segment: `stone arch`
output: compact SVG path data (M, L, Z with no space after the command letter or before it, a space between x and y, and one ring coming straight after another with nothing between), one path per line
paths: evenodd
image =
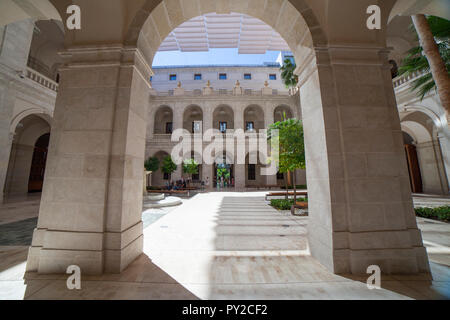
M308 161L316 166L308 171L309 217L308 232L311 254L334 273L365 273L369 264L380 264L384 273L416 273L429 271L428 261L414 216L411 198L407 191L407 180L404 161L399 161L401 131L398 117L394 116L395 98L387 68L386 31L367 30L363 16L368 1L346 1L345 6L339 1L282 0L214 1L186 0L142 1L132 2L118 1L108 2L109 19L98 29L99 22L92 18L83 26L83 30L66 34L67 62L58 94L57 111L59 116L70 109L77 120L58 122L58 137L50 148L55 166L64 164L69 155L77 154L80 161L91 158L92 152L104 151L99 167L117 166L126 169L106 173L94 184L87 184L88 180L58 173L52 176L42 202L39 220L26 270L44 273L64 272L68 249L77 249L79 254L71 260L87 273L120 272L142 252L141 212L139 206L142 199L142 169L137 176L129 174L135 168L142 168L143 158L138 150L145 145L145 126L142 114L149 91L147 71L155 53L163 39L180 23L208 12L228 13L232 11L246 13L269 24L287 41L298 62L299 85ZM108 130L112 135L105 137L98 133L102 123L92 125L91 130L85 129L83 99L69 99L71 89L78 88L86 85L120 107L112 113L116 120ZM81 216L93 211L82 205L69 208L55 220L53 206L69 204L86 198L99 205L98 216ZM55 247L56 243L40 239L56 239L55 230L65 230L74 244L70 247ZM87 232L94 234L99 248L93 257L92 249L82 241ZM66 203L55 203L52 190L69 191ZM84 1L84 5L102 12L105 2ZM383 10L392 8L393 1L377 1ZM103 148L108 137L112 139L112 151ZM119 90L109 90L108 94L102 90L105 84ZM80 126L79 135L65 134ZM68 150L71 143L79 147L76 151ZM125 243L115 241L116 237L130 240ZM380 203L383 207L374 207L373 203ZM368 119L382 119L372 123ZM105 58L112 62L105 65ZM374 169L374 163L382 169ZM119 197L107 196L113 193Z
M314 58L313 45L319 46L324 45L327 41L325 34L311 7L303 0L283 0L279 1L247 0L232 2L225 0L211 1L206 3L198 0L169 0L153 1L147 0L137 12L129 27L125 40L126 45L137 45L148 61L152 61L160 45L173 29L185 22L198 16L213 12L224 13L236 12L249 15L259 19L274 29L285 39L295 56L298 62L307 57Z
M286 119L290 119L295 117L295 115L291 107L286 105L279 105L281 106L277 106L274 110L274 122L282 121L284 116L286 116Z
M40 108L31 108L23 111L14 116L15 117L11 120L10 129L10 133L15 133L15 131L19 123L24 119L29 116L34 115L43 119L44 120L51 126L53 121L52 115L46 110L44 110Z
M446 145L442 146L438 134L439 129L435 126L439 123L437 118L433 119L426 113L421 110L415 110L401 116L401 129L414 139L413 146L405 144L411 182L413 190L418 188L415 185L419 184L419 179L422 184L422 189L424 193L439 194L447 194L448 190L448 179L446 171L445 156ZM421 178L417 178L419 170Z
M1 7L4 12L2 12L2 21L0 22L0 26L6 25L14 22L29 19L54 20L62 21L61 17L65 15L65 10L61 6L62 2L66 2L65 9L69 5L67 0L60 1L56 0L42 0L33 2L32 7L24 9L17 6L13 1L10 1Z
M233 130L235 129L234 124L234 112L231 106L222 104L216 107L213 112L213 129L221 130L220 129L220 122L225 122L226 124L226 130L230 130L229 129Z
M183 116L183 128L191 133L194 133L194 123L198 122L202 122L203 124L204 117L203 110L200 106L196 105L190 105L184 109Z
M256 104L253 104L246 107L243 112L244 125L244 129L246 132L248 128L252 126L257 131L265 128L265 115L264 110L261 106Z
M154 134L170 134L172 133L173 123L173 112L172 108L166 105L161 105L163 106L158 107L156 111L154 112L153 121L154 122L153 131Z
M5 184L5 194L10 195L23 195L29 192L30 172L31 172L33 159L36 148L36 142L43 136L50 133L51 125L39 115L34 114L30 114L20 120L15 129L13 142L11 147L11 151ZM40 186L34 187L35 191L42 190L43 174L40 181ZM46 154L44 159L42 159L42 170L45 170Z

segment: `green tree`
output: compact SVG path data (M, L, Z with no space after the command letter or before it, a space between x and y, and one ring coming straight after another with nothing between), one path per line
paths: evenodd
M272 155L271 160L276 162L277 167L279 168L279 172L288 174L292 172L293 176L294 203L296 203L296 176L295 174L297 169L306 169L303 126L301 121L296 119L288 119L283 121L274 123L275 124L270 125L268 132L268 140L276 139L274 142L279 144L279 151L277 155ZM274 130L278 130L278 135L276 135ZM278 154L278 160L275 158ZM288 191L287 186L286 189Z
M229 169L225 168L220 168L220 166L217 170L217 177L219 178L223 177L225 179L229 179L230 177L230 173Z
M147 171L154 172L158 170L159 168L160 163L158 158L156 157L150 157L145 161L144 166L146 170Z
M183 172L190 175L191 179L193 174L198 174L199 170L199 164L194 160L196 159L185 159L183 163Z
M437 89L436 82L430 64L430 59L437 60L442 59L444 63L441 62L443 68L447 75L446 81L449 81L448 78L450 70L450 45L449 41L450 35L450 21L448 20L433 16L429 16L423 19L422 23L415 22L416 27L412 26L411 29L416 35L417 39L419 39L416 29L420 30L422 34L425 33L422 29L428 29L426 25L427 21L430 29L425 31L431 31L430 42L436 42L429 45L432 46L437 47L438 52L434 55L432 55L424 49L423 44L425 39L425 35L422 35L421 44L409 50L399 69L399 74L410 75L418 71L423 71L426 73L411 83L411 90L417 93L418 96L422 99L431 91ZM446 99L440 99L444 101Z
M287 89L295 87L298 83L298 76L294 74L294 72L296 68L296 64L294 63L289 59L285 59L283 66L280 69L281 73L281 77Z
M172 156L168 156L163 159L162 168L161 167L162 172L167 174L170 176L177 168L177 166L173 161L171 157Z

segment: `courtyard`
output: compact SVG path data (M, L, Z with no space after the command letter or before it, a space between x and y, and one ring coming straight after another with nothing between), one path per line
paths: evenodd
M39 196L13 199L2 205L0 227L0 299L226 299L319 299L450 299L450 224L422 218L416 218L430 262L431 274L407 275L382 275L381 290L368 290L366 283L368 275L334 275L310 256L307 234L308 217L296 217L287 212L274 210L264 199L265 192L211 192L198 194L189 199L185 199L181 206L168 209L151 209L143 212L144 234L144 252L120 274L106 274L99 276L82 275L82 290L67 290L66 281L68 275L40 275L34 272L25 273L26 260L32 232L36 222L39 205ZM415 196L414 203L422 205L444 205L450 203L450 198L439 197Z

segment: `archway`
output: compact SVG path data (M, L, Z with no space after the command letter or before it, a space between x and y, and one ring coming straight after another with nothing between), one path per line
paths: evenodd
M235 188L235 165L233 160L229 154L223 152L223 155L217 157L214 164L213 187L217 190L225 190L229 188Z
M48 145L50 134L50 124L38 115L29 115L24 118L17 124L12 145L5 186L5 193L7 196L16 195L25 195L30 192L38 192L42 191L46 163L48 150Z
M410 179L411 189L413 193L422 193L423 191L422 175L421 174L416 148L414 144L414 140L407 132L403 132L404 137L405 151L407 160L408 168Z
M231 107L227 105L221 105L216 108L213 113L213 129L216 129L223 133L226 133L228 129L229 130L234 130L234 113Z
M173 129L173 112L171 108L167 106L163 106L159 107L155 114L154 119L154 134L171 134Z
M195 105L191 105L185 109L183 116L183 128L189 132L192 133L201 133L203 130L203 112L201 108L199 106Z
M275 108L274 113L274 121L277 122L283 121L283 120L287 119L291 119L295 116L294 115L291 108L288 106L279 106Z
M437 132L438 130L433 120L427 115L420 111L412 111L402 115L401 126L403 131L409 135L412 140L406 145L407 151L407 158L412 181L417 181L411 185L414 192L422 192L430 194L448 194L448 184L441 144ZM419 178L419 172L420 172L420 181Z
M72 239L79 254L69 262L80 265L85 273L120 272L135 258L142 253L142 226L140 209L142 177L143 153L145 142L145 101L148 101L150 64L163 39L177 26L194 17L210 12L241 12L259 18L274 28L287 42L299 64L297 70L307 153L309 205L309 242L312 255L331 271L337 273L365 273L369 264L380 263L384 273L413 273L429 271L427 257L414 218L405 161L398 156L402 150L400 123L395 113L395 100L388 66L384 33L367 29L360 14L367 9L362 1L347 2L345 7L338 1L319 0L314 2L301 0L269 1L188 1L156 1L148 0L141 6L131 6L126 18L122 17L123 3L116 3L109 8L110 17L101 28L91 19L79 33L69 32L67 39L67 63L61 75L62 79L56 113L62 116L65 111L77 116L58 119L58 139L53 139L50 148L50 156L56 164L62 164L74 152L80 162L99 154L98 167L121 169L104 171L94 177L75 178L67 173L47 176L45 191L59 190L68 194L67 204L80 203L80 199L87 199L78 206L67 206L57 219L53 219L55 200L50 196L43 201L39 224L30 254L28 269L43 272L64 272L68 248L64 246L49 246L50 242L41 243L39 239L51 239L55 230L63 230ZM99 122L87 126L83 99L69 99L79 88L101 95L111 121ZM86 236L97 237L95 253L82 240ZM380 2L385 25L392 2ZM98 219L89 218L93 204L98 207ZM126 243L113 240L125 235ZM392 219L393 207L397 215ZM111 59L105 64L105 55ZM400 211L404 219L397 218Z
M265 124L264 111L259 105L251 105L247 107L246 107L244 111L244 130L247 132L260 132L258 131L265 128Z
M29 179L28 188L28 192L42 192L46 163L48 152L49 138L50 140L50 132L41 136L37 141L35 145L32 160Z

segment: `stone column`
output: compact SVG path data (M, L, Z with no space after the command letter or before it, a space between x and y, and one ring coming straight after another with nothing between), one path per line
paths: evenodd
M183 122L184 106L177 103L174 104L173 117L173 131L175 131L177 129L182 129L183 127Z
M173 172L171 176L171 180L174 181L181 180L182 176L183 176L182 165L183 164L179 164L178 166L177 164L177 168L176 171Z
M245 189L246 176L245 175L246 170L245 169L245 164L237 164L234 166L235 170L235 187L236 191L240 191L244 189Z
M16 96L14 79L19 77L18 72L24 73L26 68L33 34L34 21L31 19L21 21L9 24L0 31L4 32L0 50L0 64L6 68L4 72L0 77L0 203L3 202L4 188L7 172L13 136L10 132L10 128Z
M275 122L274 119L274 108L270 103L266 103L265 105L264 112L265 112L264 117L265 125L265 129L268 129L270 125L271 125ZM276 185L277 183L277 179L276 174L274 175L270 175L265 177L266 179L266 184L269 185ZM270 143L268 143L268 154L269 156L270 148Z
M15 95L14 82L7 78L1 79L0 77L0 203L2 203L4 198L4 189L7 173L14 134L10 132L10 127L13 110L14 109Z
M447 136L443 133L439 133L438 139L441 151L443 165L445 173L447 186L446 185L447 193L450 193L450 132Z
M66 64L60 69L61 79L56 104L45 179L37 228L34 233L27 264L27 270L42 273L64 273L69 265L79 265L83 274L118 273L142 253L143 246L142 225L142 188L149 85L148 67L138 50L115 47L70 49L62 54Z
M383 273L408 273L429 272L428 259L416 222L403 147L402 136L386 51L360 47L345 47L316 50L317 62L306 66L300 76L300 94L304 122L310 215L309 222L309 242L312 255L330 270L336 273L346 273L365 274L368 266L377 264Z
M14 143L12 146L11 151L8 174L5 185L5 194L10 195L26 195L28 192L28 187L31 167L34 150L34 146L29 145L17 144Z
M238 103L233 106L234 118L234 128L235 130L240 129L245 130L244 125L244 117L243 113L244 111L244 107L240 102L238 105Z
M213 177L214 179L213 170L213 165L208 165L204 163L203 165L202 163L202 178L206 183L206 178L209 177L209 186L205 186L208 190L212 190L213 188Z

